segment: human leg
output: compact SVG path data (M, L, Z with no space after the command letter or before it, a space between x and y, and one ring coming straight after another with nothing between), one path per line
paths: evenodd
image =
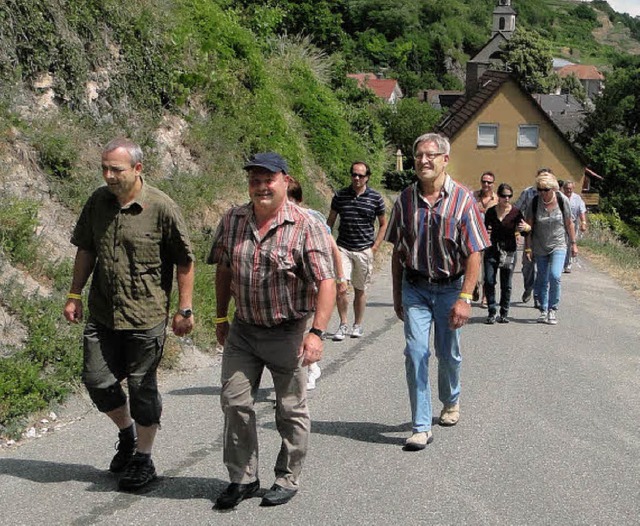
M366 305L366 290L371 281L373 270L374 255L372 249L367 249L359 252L351 252L351 257L353 265L352 276L352 283L354 290L354 332L362 326Z
M438 287L434 303L434 344L436 355L438 359L438 386L439 398L445 407L456 405L459 399L460 391L460 371L462 358L460 352L460 329L451 329L449 325L449 318L451 310L458 297L460 290L460 282Z
M512 279L513 271L511 267L507 268L500 268L500 316L505 319L509 313L511 293L512 291Z
M535 285L535 293L538 298L540 305L540 311L544 313L548 311L549 289L549 269L550 255L541 255L536 257L537 275Z
M432 422L431 396L429 378L429 339L431 323L433 318L432 302L424 287L410 283L404 278L402 285L403 291L402 295L405 318L404 329L406 344L404 353L406 374L412 418L412 429L414 433L430 431Z
M559 305L561 293L561 280L565 258L567 251L562 249L555 250L550 254L549 273L549 294L548 303L549 309L556 311Z
M276 426L281 437L281 446L275 465L275 484L283 488L297 490L299 477L307 452L310 429L310 420L307 400L304 370L301 365L302 360L298 353L304 334L305 323L291 322L284 328L271 330L268 338L263 338L260 347L260 356L272 374L276 397L276 410L275 414Z
M535 260L532 256L531 260L523 253L522 260L522 270L524 290L523 296L522 298L523 302L528 302L534 289L536 277L536 271Z
M222 388L220 398L221 407L224 415L223 448L223 459L232 483L243 484L253 483L257 480L258 466L258 444L254 406L256 396L259 386L264 364L255 354L255 349L259 342L251 330L252 326L235 320L231 325L229 335L226 341L222 360L221 381Z
M495 317L497 311L496 298L496 274L498 266L498 262L492 253L486 253L484 259L484 293L486 294L486 298L489 318Z

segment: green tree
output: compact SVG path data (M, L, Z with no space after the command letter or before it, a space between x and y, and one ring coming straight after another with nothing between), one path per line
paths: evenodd
M504 59L507 69L511 71L522 85L531 93L547 93L553 89L553 78L551 77L553 62L550 44L535 31L526 31L518 28L513 36L504 46Z
M415 139L422 134L432 130L442 114L429 104L420 102L417 98L401 99L395 106L388 106L380 110L381 119L385 125L385 138L388 143L401 150L406 160L405 164L408 169L412 166L412 146Z

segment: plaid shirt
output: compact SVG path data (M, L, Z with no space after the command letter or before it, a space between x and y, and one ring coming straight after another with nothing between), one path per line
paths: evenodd
M468 189L452 180L447 174L444 184L436 203L432 206L420 196L418 183L414 183L403 191L395 202L385 237L399 251L404 267L418 271L433 279L452 277L464 273L465 269L466 259L471 253L481 251L490 246L490 240L483 223L482 218L474 198Z
M283 322L308 316L315 308L317 293L316 282L335 278L329 236L325 227L305 210L286 200L278 212L265 236L260 238L251 203L230 209L220 221L207 262L211 264L229 264L232 271L231 293L236 305L236 315L240 320L255 325L271 327Z

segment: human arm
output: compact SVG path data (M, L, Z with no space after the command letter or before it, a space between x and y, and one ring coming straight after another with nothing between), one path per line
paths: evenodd
M336 210L332 209L331 208L329 215L327 219L327 226L328 224L330 230L333 230L334 225L338 214Z
M192 309L193 287L194 283L195 265L192 260L188 263L183 265L177 265L177 280L179 300L179 310L188 309ZM176 312L173 318L172 325L172 330L176 336L183 336L190 333L194 326L194 315L185 318L180 312Z
M384 239L387 227L388 222L385 214L383 214L378 216L379 227L376 238L372 247L374 254L379 249L380 245Z
M578 254L578 249L576 239L576 235L574 223L569 216L565 221L565 228L567 233L569 245L568 249L570 252L572 257L576 257Z
M465 297L471 297L479 276L482 257L482 252L478 251L470 254L466 260L465 266L464 279L459 297L454 304L450 314L449 324L452 329L457 329L463 326L469 318L471 313L471 304L463 299Z
M338 246L333 237L329 236L330 238L332 254L336 276L336 285L337 295L341 296L347 293L348 286L347 284L347 280L344 273L342 258Z
M69 294L75 297L68 297L63 312L65 319L72 323L77 323L83 319L83 308L82 299L74 296L81 296L84 287L95 266L96 255L91 251L78 248L74 263L72 282Z
M391 267L392 275L392 285L393 305L395 313L400 320L404 321L404 313L402 301L402 286L403 268L399 251L394 247L392 255Z
M230 267L226 262L222 262L217 265L216 270L215 284L216 290L216 319L223 319L228 318L228 309L231 297L231 282L232 272ZM216 322L216 337L220 345L224 345L229 331L229 324L228 320L220 323Z
M580 232L586 232L587 228L586 212L580 212L578 215L579 220L580 224Z
M312 323L312 327L321 331L325 332L335 305L335 284L334 279L326 279L317 283L318 293L316 303L316 308ZM308 332L305 336L303 340L299 355L303 357L302 366L307 366L320 360L322 356L323 346L323 342L321 338L312 332Z

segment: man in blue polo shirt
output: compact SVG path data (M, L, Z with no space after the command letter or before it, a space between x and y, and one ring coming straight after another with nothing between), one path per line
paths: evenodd
M351 332L351 338L357 338L363 335L362 325L366 303L365 291L372 278L374 255L384 238L387 222L385 212L385 204L382 195L367 186L371 172L369 166L365 162L357 161L350 166L351 185L337 192L332 199L331 208L327 223L332 230L338 214L340 218L337 242L341 255L345 278L352 283L354 291L354 322ZM338 295L337 304L340 320L340 325L333 338L336 342L344 340L348 332L348 295ZM375 223L377 217L379 225L378 234L375 233Z

